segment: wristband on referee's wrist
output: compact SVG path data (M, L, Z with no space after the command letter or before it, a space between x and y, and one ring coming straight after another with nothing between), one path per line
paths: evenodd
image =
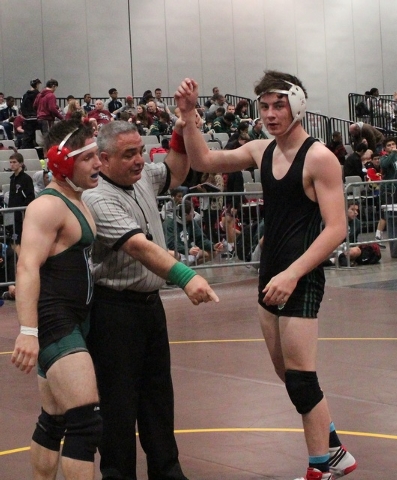
M183 136L179 134L178 134L175 129L172 134L171 140L169 145L171 149L178 153L182 154L186 154L187 153L185 147Z
M183 289L184 289L187 284L196 274L196 272L181 262L176 262L170 270L167 277L167 281L178 286Z
M21 326L20 329L20 333L27 335L38 337L38 328L36 327Z

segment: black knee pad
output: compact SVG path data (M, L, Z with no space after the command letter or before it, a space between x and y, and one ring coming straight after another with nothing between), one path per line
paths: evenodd
M62 451L62 456L78 460L92 462L101 438L102 430L102 419L99 413L99 404L90 404L71 409L66 412L64 416L65 418L66 428L64 444Z
M35 430L32 437L32 440L43 447L53 451L59 451L61 441L65 434L65 420L63 415L51 415L42 409L42 412L38 418Z
M310 412L322 399L324 395L319 385L316 372L307 371L287 370L285 373L285 383L287 391L292 402L300 414L305 414Z

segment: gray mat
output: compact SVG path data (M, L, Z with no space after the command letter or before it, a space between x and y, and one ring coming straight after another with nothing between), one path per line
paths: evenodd
M397 290L397 280L395 279L393 280L389 280L373 282L366 283L346 286L349 288L352 288L380 290Z

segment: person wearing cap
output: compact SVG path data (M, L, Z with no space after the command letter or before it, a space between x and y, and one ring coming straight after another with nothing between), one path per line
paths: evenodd
M126 102L124 106L120 108L118 112L120 112L118 113L127 112L132 120L133 124L135 122L136 110L136 109L134 105L134 100L133 96L129 95L126 98Z
M304 480L334 480L356 469L356 460L341 444L330 416L326 399L318 381L316 370L316 360L318 337L318 324L317 315L324 292L325 277L321 264L346 237L346 216L340 165L334 154L305 131L301 122L306 110L306 92L300 80L292 75L276 71L267 71L255 87L261 119L274 140L253 140L234 150L210 150L197 128L195 107L198 96L198 84L193 80L185 78L174 95L184 123L183 136L188 157L194 170L206 172L221 171L225 173L252 168L259 168L263 190L264 242L260 263L258 296L260 324L276 373L285 384L290 400L302 418L305 439L309 457L309 465Z
M115 116L118 112L116 114L116 110L118 110L122 107L122 103L118 100L118 92L116 88L111 88L108 93L110 97L106 101L104 105L104 109L107 110Z
M21 372L28 373L38 366L38 383L42 409L32 437L30 455L34 479L53 479L57 477L58 463L62 463L62 473L66 480L94 480L95 474L94 459L102 430L102 422L99 412L99 400L93 363L84 339L88 329L88 316L91 305L93 284L90 268L90 254L96 231L94 220L81 199L83 190L96 187L101 163L97 155L97 147L91 128L82 124L78 126L72 121L62 121L53 126L45 138L45 148L53 178L47 189L27 206L24 224L24 230L18 263L16 307L21 329L16 341L11 361ZM60 449L62 439L64 444L60 456Z
M41 85L41 80L37 78L30 81L30 88L22 97L20 109L21 109L21 113L24 118L23 126L24 134L22 140L21 148L25 149L29 148L33 148L36 146L35 137L35 132L38 126L37 121L37 114L36 110L33 106L35 100L40 91Z

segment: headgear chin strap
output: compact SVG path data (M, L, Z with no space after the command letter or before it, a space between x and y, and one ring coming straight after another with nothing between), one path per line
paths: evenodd
M64 145L79 128L75 128L64 138L58 146L54 145L48 150L47 155L48 162L47 165L49 169L57 180L66 181L77 193L84 190L74 184L71 179L73 175L74 165L74 157L82 153L95 147L96 149L96 143L94 142L76 150L72 151Z
M283 90L275 89L269 90L258 95L258 99L266 93L277 93L287 95L290 107L293 120L287 129L282 135L284 135L290 131L294 124L303 119L305 115L306 109L306 98L305 94L303 90L300 86L294 84L286 80L282 80L291 86L288 90Z

